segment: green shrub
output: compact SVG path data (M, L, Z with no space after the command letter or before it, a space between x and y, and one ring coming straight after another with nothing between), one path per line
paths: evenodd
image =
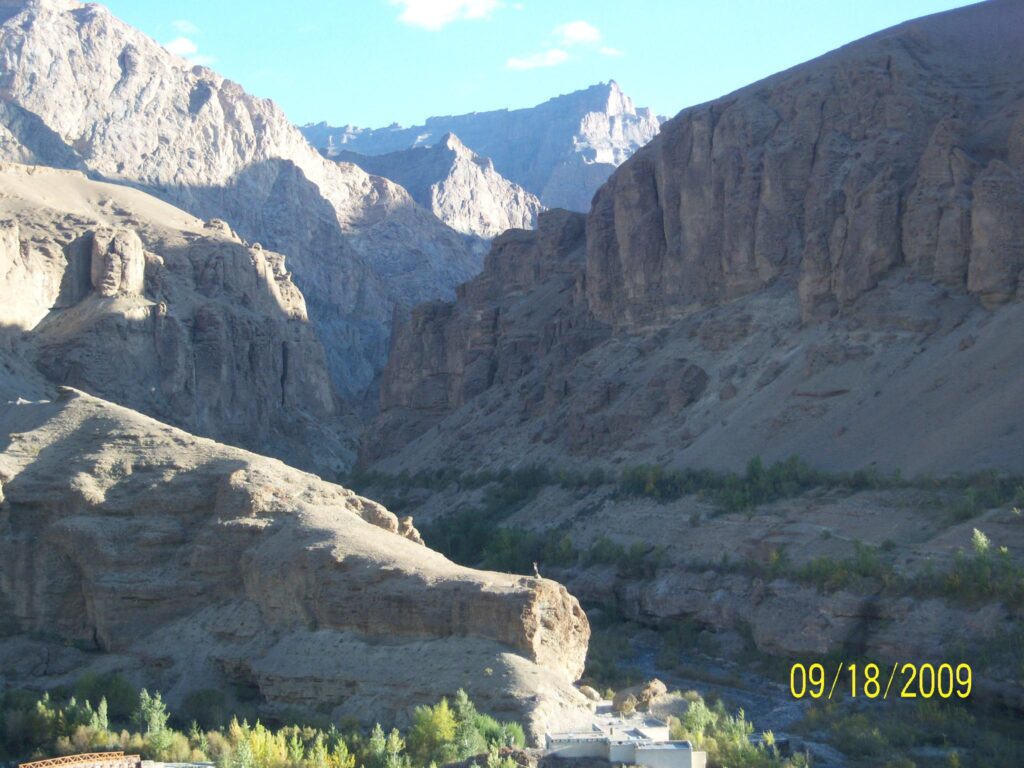
M762 739L759 744L753 742L754 725L746 720L744 712L740 709L734 716L728 713L720 700L710 707L698 694L688 695L689 705L683 716L669 718L670 739L690 741L696 748L707 752L708 767L714 768L727 766L731 768L803 768L808 765L803 754L783 759L776 751L773 738Z

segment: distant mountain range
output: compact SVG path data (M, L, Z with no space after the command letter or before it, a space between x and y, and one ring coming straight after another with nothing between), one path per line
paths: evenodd
M551 99L535 107L428 118L423 125L405 128L395 125L383 128L332 127L324 123L304 125L300 129L307 139L330 158L346 151L367 155L379 155L438 144L451 132L467 147L492 161L496 170L503 176L538 197L545 207L558 207L587 212L593 195L614 169L657 134L662 120L647 108L637 108L614 80Z
M387 178L403 186L418 204L431 211L443 222L459 232L489 240L512 228L532 229L543 206L536 196L500 175L489 158L481 157L468 148L453 134L447 134L436 144L429 147L415 147L382 155L366 155L344 150L333 155L336 160L354 163L369 173Z

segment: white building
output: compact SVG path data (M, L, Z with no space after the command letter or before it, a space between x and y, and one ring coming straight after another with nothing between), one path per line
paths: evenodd
M624 719L610 712L610 707L600 707L590 730L550 734L545 735L547 753L560 758L599 758L618 764L628 764L658 768L705 768L707 753L694 750L688 741L670 741L668 724L654 718L640 716Z

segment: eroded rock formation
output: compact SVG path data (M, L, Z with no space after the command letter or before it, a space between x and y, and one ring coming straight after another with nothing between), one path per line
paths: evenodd
M379 438L365 442L368 460L390 454L476 397L495 388L515 386L524 375L544 366L550 354L561 358L586 351L606 334L590 322L584 307L574 305L575 285L584 254L582 239L584 216L556 209L541 214L537 231L511 230L495 240L481 275L458 288L457 303L435 302L418 307L396 328L388 365L383 374L381 386L382 413L373 431ZM545 391L536 390L520 404L526 413L544 408Z
M420 205L431 211L443 222L460 233L489 240L509 229L530 229L535 225L537 216L543 207L535 196L500 175L489 158L481 157L468 148L453 134L447 134L437 145L430 147L417 147L384 155L365 155L344 151L331 155L336 160L354 163L370 173L387 178L404 187Z
M378 504L277 462L201 439L74 390L64 389L55 401L0 404L2 503L0 507L0 656L8 682L47 685L95 664L119 670L179 701L191 690L255 687L264 713L298 706L367 721L402 722L412 706L465 687L484 708L501 715L524 717L533 735L570 723L586 709L571 683L581 675L590 627L577 601L553 581L463 569L417 542L418 534ZM105 652L99 656L75 650L72 641Z
M636 327L755 292L780 279L798 281L803 317L808 319L849 307L901 263L994 305L1024 295L1020 278L1024 255L1021 214L1024 174L1018 147L1024 108L1020 90L1024 60L1024 8L1010 0L996 0L967 9L936 15L887 30L707 104L684 110L600 190L588 221L587 292L595 315L612 324Z
M58 0L5 0L0 8L0 54L5 62L0 97L0 159L87 169L108 179L130 181L204 219L223 218L247 239L288 254L296 280L308 300L312 323L325 349L335 384L344 395L364 390L384 361L393 309L452 294L453 286L477 273L480 256L395 184L369 175L353 165L329 162L314 151L273 102L248 95L240 86L204 67L192 66L116 18L101 5Z
M483 274L459 289L457 302L425 305L397 333L382 389L380 428L365 456L396 470L424 467L441 454L454 463L514 465L524 461L665 463L740 469L756 454L773 461L797 454L823 467L851 470L869 466L912 472L958 472L973 468L1024 469L1024 448L1014 434L1024 427L1024 379L1019 375L1024 339L1019 323L1024 295L1024 5L995 0L889 29L715 101L685 110L616 171L595 197L583 234L553 251L560 266L550 279L523 283L502 275L503 256L516 247L534 254L541 240L517 233L496 240Z
M241 242L225 223L206 223L134 189L87 180L81 173L7 164L0 167L0 220L0 293L4 294L0 323L24 331L34 360L52 381L78 387L202 435L285 458L301 466L334 472L348 465L353 453L346 420L335 400L322 348L307 320L306 305L280 254Z

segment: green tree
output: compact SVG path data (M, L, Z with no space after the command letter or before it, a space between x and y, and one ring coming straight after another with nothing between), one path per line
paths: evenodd
M145 738L147 756L156 759L161 759L165 757L171 745L173 733L168 729L167 724L169 717L166 707L159 692L151 696L145 688L139 694L138 705L132 719ZM234 768L251 768L251 766L237 766Z
M442 764L455 758L456 751L455 744L457 722L446 698L442 698L438 704L432 707L424 705L419 706L414 710L413 724L409 732L409 746L412 757L423 766L432 761Z

